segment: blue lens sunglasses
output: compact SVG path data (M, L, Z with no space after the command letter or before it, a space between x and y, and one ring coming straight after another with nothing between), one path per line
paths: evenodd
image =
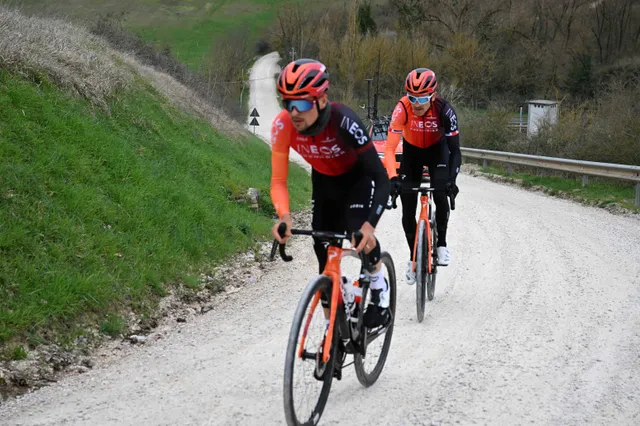
M315 100L297 99L296 100L284 99L282 101L284 108L290 112L295 108L301 113L306 112L312 109L315 103Z
M417 97L409 94L407 92L407 96L410 102L414 104L418 103L422 105L423 105L427 103L432 99L433 95L429 95Z

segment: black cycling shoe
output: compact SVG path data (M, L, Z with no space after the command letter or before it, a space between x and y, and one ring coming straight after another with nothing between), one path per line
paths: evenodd
M377 305L373 304L369 304L365 312L363 319L363 324L368 328L375 328L388 325L390 321L391 317L389 308L382 308Z
M374 328L387 325L390 321L390 312L389 308L383 308L379 306L382 290L378 289L371 289L371 300L365 311L363 318L363 324L368 328ZM385 277L385 282L387 286L387 292L388 290L388 283Z

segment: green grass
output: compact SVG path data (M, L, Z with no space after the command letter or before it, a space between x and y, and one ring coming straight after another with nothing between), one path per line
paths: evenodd
M125 328L126 324L124 320L121 316L116 313L109 313L100 325L100 331L105 334L114 337L120 335Z
M7 352L1 357L3 358L15 361L19 361L22 360L27 359L28 355L27 351L26 350L23 346L17 345L19 346L15 346L11 349L7 350Z
M270 159L268 145L252 137L231 142L207 123L179 112L148 87L126 94L111 102L112 115L107 116L45 82L38 86L0 70L0 343L27 337L38 342L41 330L53 329L58 333L72 332L76 323L89 320L110 334L119 331L115 315L122 307L145 313L172 282L182 281L194 287L193 276L232 254L252 247L257 240L268 238L274 210L269 198ZM310 197L310 181L305 171L295 166L291 167L290 188L293 209L305 208ZM258 212L238 200L250 186L260 189L263 194Z
M125 2L118 0L46 0L21 0L20 7L28 11L47 11L73 19L84 21L94 19L101 13L125 14L124 25L149 41L170 47L178 59L196 70L200 66L204 58L209 58L215 41L230 31L237 29L248 35L249 47L253 50L253 44L275 20L278 8L291 0L218 0L214 1L200 0L171 1L153 0L130 0ZM17 0L0 0L0 4L16 5Z
M616 203L623 207L636 212L640 212L640 207L634 207L635 193L635 188L633 184L620 182L613 182L590 177L587 187L582 187L582 177L567 178L548 176L540 176L519 172L515 172L510 175L504 167L494 166L489 166L480 170L485 173L491 173L503 176L508 176L522 181L522 185L527 187L538 186L548 188L551 194L555 195L561 192L567 193L596 203L600 206Z
M284 1L255 0L251 1L246 1L235 2L227 1L218 6L207 11L202 10L197 13L205 12L202 17L194 20L188 26L181 22L165 25L158 25L150 26L138 24L132 24L131 29L147 40L164 44L171 46L178 59L194 68L198 67L204 59L210 57L212 45L214 41L237 29L248 35L249 49L253 51L253 44L269 26L274 20L276 16L276 6Z

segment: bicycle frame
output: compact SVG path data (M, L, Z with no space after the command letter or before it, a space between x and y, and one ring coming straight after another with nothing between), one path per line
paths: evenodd
M411 190L421 191L420 202L421 208L416 227L414 246L412 258L412 269L415 273L416 261L416 256L418 244L420 222L424 220L425 221L426 235L428 246L427 263L428 273L432 273L432 262L431 231L431 224L428 217L430 198L428 192L434 191L430 189L415 188Z
M330 244L327 250L327 261L324 269L321 275L325 275L331 279L332 285L331 297L329 311L329 326L323 342L323 362L326 363L330 358L331 344L333 340L333 334L335 330L337 313L339 308L344 304L341 288L341 273L340 262L345 255L355 251L352 249L345 249L335 244ZM311 304L311 310L307 317L299 344L297 354L299 358L303 358L304 348L306 338L313 313L321 297L321 293L319 291L314 297ZM307 231L292 229L292 235L308 235L327 238L341 241L345 239L349 239L349 235L317 231ZM283 260L287 262L291 261L293 258L284 252L285 245L280 243L280 254ZM369 262L363 250L358 256L362 262L363 269ZM357 328L359 331L362 324L363 318L361 314L358 318ZM357 244L361 240L362 236L358 231L354 235ZM275 253L277 241L274 241L272 249L271 258L273 260ZM361 302L362 303L366 296L366 290L364 287ZM282 225L278 231L282 237L285 231L280 232Z
M342 293L340 287L341 274L340 265L340 261L342 257L343 248L330 245L328 248L327 262L322 274L328 276L332 282L332 288L329 313L329 326L323 344L323 362L327 363L330 357L330 351L333 335L338 307L343 305ZM299 345L298 354L299 359L303 357L304 346L313 311L314 311L321 297L320 291L314 297L311 307L311 311L308 315Z

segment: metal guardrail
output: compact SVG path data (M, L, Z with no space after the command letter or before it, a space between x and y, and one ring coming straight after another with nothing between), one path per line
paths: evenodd
M486 167L488 161L495 161L503 163L520 165L566 172L578 174L583 176L583 186L587 186L588 182L588 176L595 176L627 181L636 183L635 188L635 206L640 206L640 166L627 165L576 160L505 152L468 148L461 148L463 157L466 157L483 160L483 166Z

